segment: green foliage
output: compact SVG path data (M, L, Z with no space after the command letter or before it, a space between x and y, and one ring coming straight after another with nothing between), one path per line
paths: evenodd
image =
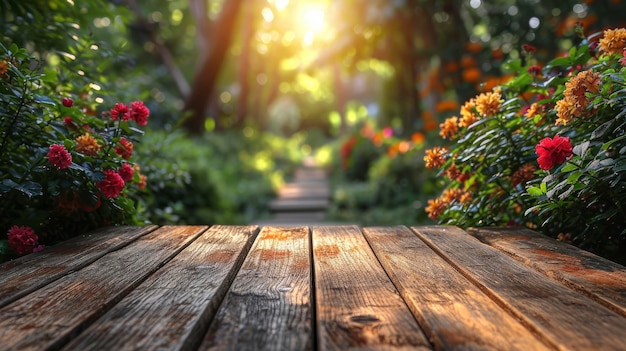
M427 218L423 211L427 196L433 195L436 189L432 175L424 171L424 162L421 157L424 144L421 133L417 133L414 140L406 140L392 136L392 128L376 130L367 123L336 146L338 156L333 167L334 173L332 178L333 198L329 212L331 218L372 225L393 224L415 224L424 222Z
M137 189L129 183L139 183L141 179L139 173L134 171L123 190L102 190L107 171L118 171L124 164L129 162L130 155L122 156L118 149L123 138L132 140L143 132L120 118L116 122L107 114L94 110L102 108L85 96L85 100L68 98L63 94L58 94L46 71L42 69L43 63L26 51L13 44L8 48L0 43L0 64L7 68L0 76L0 142L0 232L6 233L9 228L15 225L32 227L39 237L40 244L48 245L103 225L116 224L138 224L134 203L128 195ZM58 146L66 157L63 163L55 162L50 155L53 143ZM86 149L79 139L90 135L92 149ZM68 100L62 103L62 96Z
M288 139L269 134L261 134L253 129L245 129L241 132L234 131L210 134L198 138L192 139L179 131L165 131L149 130L137 151L137 157L142 160L142 172L148 176L147 196L141 198L143 210L151 222L159 224L175 223L198 224L244 224L269 214L268 203L275 195L275 191L285 178L301 161L300 145L304 139L296 137Z
M491 225L525 225L609 258L623 262L626 248L626 213L623 206L626 195L624 172L626 163L625 110L626 106L625 89L626 71L622 55L594 49L599 36L593 35L593 42L586 38L566 56L554 59L538 71L530 53L524 65L519 59L510 62L505 66L515 72L515 78L491 92L484 93L467 102L461 110L461 119L449 119L442 125L442 134L450 138L452 143L449 149L429 150L425 158L430 165L441 169L439 176L446 180L446 188L441 196L429 201L428 211L431 218L436 218L442 223L458 225L463 227ZM537 169L537 155L542 170Z
M529 192L536 197L538 204L527 211L537 212L542 221L542 226L554 235L567 236L569 240L582 247L607 256L615 260L624 260L624 253L626 249L626 211L624 205L626 198L626 136L624 135L626 102L626 70L618 55L603 55L597 60L593 60L581 67L580 74L597 73L596 92L593 87L578 99L587 101L587 107L581 110L581 115L575 117L559 130L560 134L570 136L573 146L573 155L562 165L541 179L541 183L530 188ZM555 95L555 100L567 101L568 89ZM585 86L579 80L578 86ZM585 44L582 49L587 49Z

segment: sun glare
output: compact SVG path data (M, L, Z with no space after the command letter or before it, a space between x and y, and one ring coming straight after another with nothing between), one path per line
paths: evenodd
M309 5L301 8L299 17L299 22L298 24L302 29L304 33L303 39L303 43L308 46L314 42L316 36L326 29L325 14L323 10L316 6Z
M285 9L289 2L289 0L276 0L274 1L275 7L276 7L278 11L282 11Z
M302 21L301 25L309 31L314 32L320 32L325 29L326 26L324 10L314 7L304 8L300 17Z

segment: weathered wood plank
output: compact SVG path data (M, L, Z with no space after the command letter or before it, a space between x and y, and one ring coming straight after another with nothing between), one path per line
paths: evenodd
M80 270L64 276L34 292L0 309L0 345L7 350L19 349L24 350L57 349L105 312L166 262L172 258L206 229L206 227L190 226L179 226L175 227L162 227L146 235L118 250L111 252Z
M620 315L532 269L469 235L460 229L453 227L412 227L413 231L426 243L477 286L524 323L534 332L539 334L560 350L622 350L626 349L626 340L623 336L626 319Z
M516 227L500 227L498 228L470 228L468 232L482 241L518 260L544 274L561 282L626 317L626 267L573 246L553 239L529 229Z
M46 247L44 251L35 254L27 255L0 265L0 308L36 290L73 271L79 270L110 252L117 250L122 247L157 228L156 226L147 226L145 227L111 227L98 230L83 236L77 237L50 247Z
M472 349L495 350L546 350L550 349L532 334L521 324L465 278L418 238L407 227L372 227L363 229L364 234L386 271L433 344L437 350L463 350Z
M264 227L259 234L255 243L243 264L214 319L199 350L310 350L313 346L312 315L311 311L309 230L305 227L290 228Z
M430 350L431 346L409 310L356 226L335 226L331 227L313 227L313 244L318 344L319 350L332 350L355 349L363 350L384 349L415 349Z
M198 346L225 294L252 244L258 230L256 226L241 227L213 226L134 290L69 344L65 349L70 350L123 350L146 349L175 350L193 348Z

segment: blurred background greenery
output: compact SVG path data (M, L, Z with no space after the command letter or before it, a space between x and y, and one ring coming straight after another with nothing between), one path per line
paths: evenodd
M427 199L439 191L436 176L424 171L423 149L439 142L437 125L457 112L463 101L506 80L502 65L508 59L522 58L522 44L534 45L538 62L564 54L581 39L574 31L578 23L587 33L624 25L625 4L620 0L552 1L526 0L178 0L166 1L128 0L0 0L1 41L4 45L17 44L39 58L48 81L55 81L55 90L93 103L96 109L116 101L143 100L151 111L150 126L136 147L136 158L149 180L148 190L136 198L141 219L155 223L247 223L268 214L268 202L306 156L311 157L330 172L334 198L328 215L335 219L375 225L429 223L424 211Z

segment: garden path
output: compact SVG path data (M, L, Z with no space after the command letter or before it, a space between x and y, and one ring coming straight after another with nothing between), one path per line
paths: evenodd
M330 193L326 171L320 168L311 160L305 160L302 165L295 171L293 179L285 184L278 192L277 198L270 202L271 218L253 222L252 224L278 226L307 225L320 225L331 224L326 219L326 211L330 202Z

